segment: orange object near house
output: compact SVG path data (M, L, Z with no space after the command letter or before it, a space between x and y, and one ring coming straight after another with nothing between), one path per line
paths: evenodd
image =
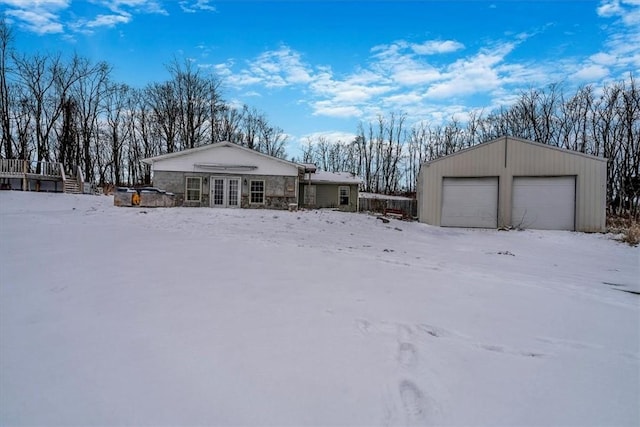
M131 198L132 205L137 206L140 204L140 197L139 193L136 192L132 194L132 200Z

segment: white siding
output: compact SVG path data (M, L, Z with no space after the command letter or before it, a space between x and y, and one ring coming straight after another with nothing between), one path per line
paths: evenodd
M224 145L207 147L207 149L191 151L184 154L155 160L153 166L153 171L200 172L210 172L214 174L225 174L223 173L249 175L265 175L298 176L298 168L293 164L246 150L239 147ZM208 165L228 166L230 169L216 168L198 165ZM246 167L241 170L234 168L238 166Z

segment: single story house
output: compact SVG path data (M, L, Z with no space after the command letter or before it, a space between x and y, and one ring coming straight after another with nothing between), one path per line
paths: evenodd
M351 211L357 211L358 189L359 179L346 180L344 174L334 174L323 172L317 172L315 166L296 163L264 154L254 150L229 142L220 142L195 148L144 159L141 161L151 167L153 186L174 194L176 206L234 208L232 207L284 209L307 206L316 208L330 207ZM318 196L314 203L303 204L300 196L303 192L303 186L309 195L312 187ZM321 176L334 179L316 179Z
M588 232L600 232L605 230L606 210L606 159L513 137L502 137L423 164L418 177L418 217L421 222L439 226L492 228L503 227L538 229L572 230Z

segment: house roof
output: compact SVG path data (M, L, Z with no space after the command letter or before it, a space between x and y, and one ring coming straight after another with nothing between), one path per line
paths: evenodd
M326 183L341 184L358 185L362 183L362 180L357 176L351 173L347 172L331 172L319 171L314 173L309 174L305 174L305 181L310 180L311 183Z
M265 154L255 150L227 141L223 141L198 147L192 149L188 149L177 152L141 159L141 162L152 166L155 162L192 154L222 147L231 147L235 149L242 150L275 161L292 166L294 166L303 171L306 166L296 163Z
M555 150L564 153L606 162L607 159L583 153L554 146L533 141L517 137L507 136L503 136L498 138L472 146L468 148L460 150L448 155L440 157L424 163L427 166L433 163L459 155L465 154L474 150L481 149L491 144L497 143L506 139L550 150Z
M309 180L309 176L312 183L326 183L356 185L362 184L362 180L358 177L348 172L332 172L316 171L315 164L305 163L297 163L278 158L226 141L224 141L181 151L143 159L140 161L151 166L156 162L194 154L197 153L222 147L230 147L272 160L290 166L294 166L301 172L305 172L305 180ZM234 171L255 169L255 166L243 165L233 165L213 163L198 163L197 166L208 169L225 170L234 170Z

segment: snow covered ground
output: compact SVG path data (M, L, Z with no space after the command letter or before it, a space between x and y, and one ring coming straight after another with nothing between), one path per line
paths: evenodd
M115 208L111 197L12 192L0 192L0 425L96 425L389 426L422 425L634 426L640 425L640 295L640 249L621 244L606 235L564 232L471 230L442 228L395 220L385 224L373 215L319 211Z

